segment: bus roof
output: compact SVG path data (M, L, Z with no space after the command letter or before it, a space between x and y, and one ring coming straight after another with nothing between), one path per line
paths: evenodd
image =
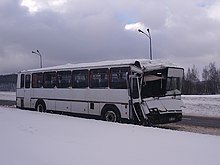
M140 62L142 67L143 67L143 70L146 71L157 70L169 67L178 67L177 65L172 63L168 61L158 59L156 60L144 60Z
M169 62L165 62L164 60L157 60L139 59L124 59L122 60L103 61L88 63L69 64L55 66L42 68L26 70L20 71L23 72L36 72L53 70L57 70L74 69L85 69L99 67L105 67L116 66L114 67L120 66L124 66L135 65L136 60L137 61L140 63L141 67L145 69L146 71L148 70L161 69L167 67L177 67L177 66Z

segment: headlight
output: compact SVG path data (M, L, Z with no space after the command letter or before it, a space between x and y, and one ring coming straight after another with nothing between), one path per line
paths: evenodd
M149 109L150 113L154 114L158 114L159 112L158 108L151 108Z

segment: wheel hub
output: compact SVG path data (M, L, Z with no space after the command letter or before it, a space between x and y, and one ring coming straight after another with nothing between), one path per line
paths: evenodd
M107 111L105 116L106 120L106 121L115 122L116 122L116 114L112 111Z

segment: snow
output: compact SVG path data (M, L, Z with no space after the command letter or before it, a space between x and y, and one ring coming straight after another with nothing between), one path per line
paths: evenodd
M190 115L200 116L213 117L220 117L220 95L183 95L182 98L184 103L186 107L186 108L183 109L183 114Z
M14 92L6 92L0 91L0 100L8 100L15 101L16 99L16 93Z
M205 165L209 164L214 165L219 165L219 156L220 140L219 136L215 136L191 133L160 129L126 124L112 123L90 119L86 119L28 111L11 108L0 107L0 130L1 134L0 139L0 164L5 165L55 165L68 165L72 164L81 165L111 165L124 164L128 165L141 164L148 164L159 165L163 164L176 165Z

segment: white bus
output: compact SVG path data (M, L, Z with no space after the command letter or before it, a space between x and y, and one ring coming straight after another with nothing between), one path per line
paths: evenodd
M117 122L126 121L139 124L157 124L174 122L182 120L182 115L181 106L183 106L181 99L181 89L183 74L183 69L172 65L168 65L157 61L141 60L118 60L116 61L107 61L92 63L70 64L59 66L22 71L18 73L16 99L16 107L23 109L32 109L38 111L44 112L48 111L57 112L69 113L82 116L91 116L100 118L107 121Z

